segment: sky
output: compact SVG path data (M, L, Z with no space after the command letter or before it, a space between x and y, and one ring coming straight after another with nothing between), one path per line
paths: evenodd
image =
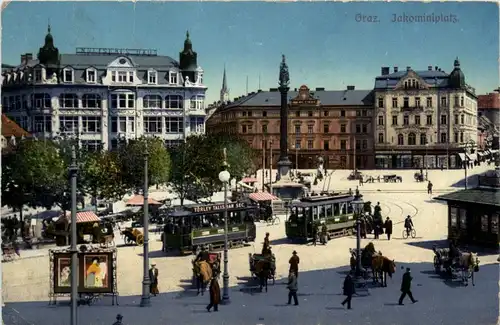
M74 53L76 47L155 48L162 55L168 55L177 60L185 38L186 31L189 30L194 49L198 54L198 63L205 71L204 80L207 86L207 104L218 99L225 65L231 98L246 94L248 79L248 91L277 87L281 55L285 53L289 67L291 88L299 88L303 83L312 88L323 87L329 90L345 89L346 85L355 85L357 89L372 89L375 77L379 75L382 66L397 66L401 69L411 66L415 70L425 70L429 65L441 67L445 72L452 72L454 58L459 57L467 82L479 93L488 93L499 86L499 9L495 3L463 2L431 3L358 2L352 3L324 2L295 2L281 3L259 2L94 2L11 2L2 13L2 63L19 64L21 53L31 52L35 55L43 44L49 19L56 45L61 53ZM441 18L442 22L410 22L411 16L425 14ZM394 16L399 17L406 15L406 22L394 22Z

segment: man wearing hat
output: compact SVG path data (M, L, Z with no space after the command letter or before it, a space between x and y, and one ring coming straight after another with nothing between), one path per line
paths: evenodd
M268 254L267 253L268 249L269 251L270 245L269 235L268 231L265 235L262 251L262 255Z
M298 267L300 260L298 256L296 251L294 250L292 254L292 256L289 261L290 267L289 272L294 272L295 276L298 277Z
M154 297L155 296L158 294L159 294L158 285L158 269L156 268L156 264L152 263L149 271L150 283L150 295L151 293Z
M121 314L117 314L116 318L116 322L112 324L115 325L121 325L122 323L123 316Z
M195 260L195 262L197 262L204 261L208 263L210 261L210 257L208 252L204 244L201 248L201 250L198 254Z
M401 287L401 291L402 293L399 299L399 305L403 305L403 299L408 295L413 303L414 303L418 302L414 298L411 291L411 282L413 278L412 279L410 268L406 268L406 272L403 274Z

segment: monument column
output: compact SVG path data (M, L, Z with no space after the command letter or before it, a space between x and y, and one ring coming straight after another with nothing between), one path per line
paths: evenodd
M292 164L288 157L288 105L289 77L288 67L286 63L285 55L282 55L282 61L280 66L279 81L279 90L281 94L280 124L280 156L279 160L277 164L278 168L277 176L278 180L284 180L285 177L287 180L290 178L289 174Z

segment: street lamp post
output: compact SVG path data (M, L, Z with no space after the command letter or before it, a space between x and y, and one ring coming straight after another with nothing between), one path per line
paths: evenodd
M361 223L360 216L361 218L361 213L364 203L360 196L356 195L354 200L351 203L353 210L356 215L356 263L355 276L354 281L357 287L361 287L361 285L364 281L362 274L361 255L361 237L360 233L361 229Z
M71 184L71 245L70 249L71 253L71 325L77 325L78 289L78 261L77 238L77 220L76 213L77 199L76 195L77 189L77 175L78 167L76 163L76 150L74 144L71 149L71 163L69 167L70 180Z
M464 145L464 163L463 161L464 167L464 177L465 175L464 184L464 188L467 189L468 185L467 166L468 163L467 158L468 148L469 144L471 152L474 148L475 144L473 140L468 140Z
M229 284L228 261L228 216L227 197L228 183L230 179L230 174L227 170L228 166L226 156L226 148L224 148L224 153L223 170L219 174L219 180L223 183L224 187L224 258L223 287L223 294L221 304L226 305L230 303L229 290Z
M425 179L427 182L428 178L428 143L425 144L426 149L425 158L425 166L426 172Z
M270 183L270 187L271 189L273 181L272 174L273 166L272 168L273 158L273 152L272 145L273 143L272 138L269 142L270 150L269 166L270 172L270 179L269 177ZM272 192L272 190L270 189L271 194Z
M144 212L143 229L144 233L143 254L143 273L142 290L142 294L140 304L141 307L147 307L151 306L150 295L149 286L150 288L149 267L149 225L148 186L148 160L149 152L148 154L147 143L144 155L144 184L143 195L144 199L143 208Z

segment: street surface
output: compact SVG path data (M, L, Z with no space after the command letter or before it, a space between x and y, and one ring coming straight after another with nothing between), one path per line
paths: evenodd
M456 282L446 283L434 274L432 244L446 245L447 223L447 209L445 205L432 199L427 193L426 183L416 183L413 178L414 171L385 171L363 172L369 175L397 174L403 177L403 183L385 183L365 184L360 190L364 200L381 204L383 217L390 216L394 224L393 239L389 242L383 234L380 240L373 241L373 235L362 241L362 248L370 241L386 256L396 261L397 271L386 288L370 288L370 296L353 298L353 310L344 310L340 304L343 299L341 288L349 260L349 249L356 246L355 236L331 240L326 246L290 245L285 238L284 215L279 225L269 226L258 224L257 241L250 246L229 251L230 294L232 302L229 306L221 306L219 312L208 314L205 309L209 296L196 296L196 289L191 287L191 256L166 256L162 253L158 235L150 234L150 257L159 270L159 287L161 294L152 298L152 307L146 310L139 308L142 276L142 246L118 247L118 285L120 306L111 306L111 298L105 298L93 306L79 307L80 324L112 324L118 312L124 316L123 323L131 325L140 324L263 324L267 325L284 324L408 324L479 324L492 325L497 323L499 271L496 254L480 252L480 270L475 275L476 286L461 287ZM6 305L3 311L5 324L69 325L69 308L65 306L48 307L49 275L49 256L43 256L3 263L3 297ZM255 292L255 282L249 280L248 253L260 252L265 232L270 232L271 245L277 260L277 281L274 286L270 285L268 293ZM286 306L287 290L283 283L288 273L288 261L293 250L297 250L300 259L299 284L299 306ZM434 184L434 196L447 191L461 189L452 185L463 179L463 171L434 171L429 171L429 178ZM411 267L414 279L412 287L417 303L413 304L407 299L405 306L397 306L402 273L406 267ZM331 190L355 189L358 182L345 180L350 171L334 171L330 185ZM412 215L417 235L415 239L402 239L403 221L406 215ZM483 166L473 169L477 173L488 169ZM18 321L9 323L7 318ZM322 183L315 187L321 189Z

